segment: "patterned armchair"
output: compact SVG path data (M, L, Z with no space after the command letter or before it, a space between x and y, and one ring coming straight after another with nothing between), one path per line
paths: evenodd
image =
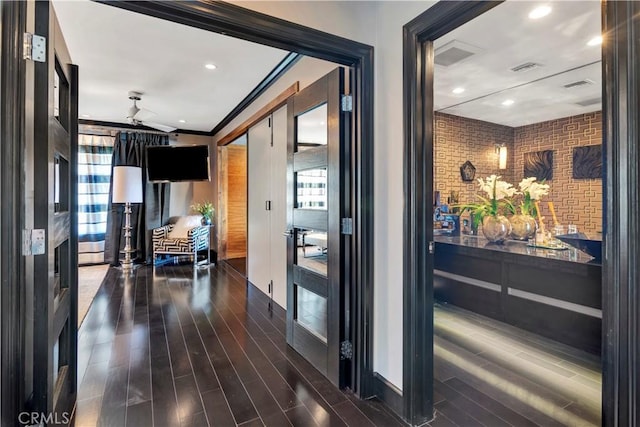
M189 255L193 256L194 265L197 265L198 251L206 250L207 256L207 265L210 261L209 236L209 226L191 226L181 223L182 218L176 223L153 229L152 239L153 243L153 260L155 265L157 254L183 255Z

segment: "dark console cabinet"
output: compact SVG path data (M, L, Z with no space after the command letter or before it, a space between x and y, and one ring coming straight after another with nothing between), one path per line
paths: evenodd
M435 301L455 305L592 353L600 354L601 340L601 266L591 262L592 258L576 249L559 251L531 248L522 242L509 241L502 245L491 244L481 237L471 236L450 237L436 236L434 280Z

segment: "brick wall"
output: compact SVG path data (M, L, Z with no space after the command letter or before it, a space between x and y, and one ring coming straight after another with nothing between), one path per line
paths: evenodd
M512 152L513 148L513 128L482 121L435 112L435 137L434 190L441 192L441 202L446 203L451 190L460 191L460 203L474 202L478 187L477 178L485 178L490 175L495 174L500 175L503 179L513 183L513 173L514 169ZM460 173L460 166L468 160L476 167L476 180L467 183L462 181ZM498 170L498 155L495 150L495 145L503 143L507 146L509 155L506 170Z
M460 191L460 203L473 201L478 189L477 181L466 183L461 180L459 168L466 160L470 160L476 168L476 178L488 176L495 173L516 186L523 177L524 153L546 150L554 150L554 162L553 179L547 183L551 186L550 195L543 199L542 214L548 227L553 226L547 203L553 201L560 224L576 224L579 231L592 232L602 230L602 179L589 179L573 180L572 175L573 147L602 144L602 120L600 111L516 128L440 113L435 113L435 140L434 189L441 192L441 201L446 202L451 190ZM507 170L498 170L498 156L495 151L495 144L504 143L508 148L508 159Z
M593 232L602 230L602 179L585 179L573 180L572 175L573 147L602 144L602 122L601 111L514 128L514 175L518 181L523 177L524 153L546 150L554 150L553 179L547 183L550 185L550 194L542 200L542 213L546 218L547 227L553 224L546 201L552 201L561 225L576 224L579 231Z

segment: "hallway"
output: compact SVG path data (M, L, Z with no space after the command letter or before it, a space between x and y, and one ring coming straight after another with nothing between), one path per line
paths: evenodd
M131 278L123 278L119 270L111 268L79 332L79 386L75 425L79 427L104 426L287 426L401 426L401 422L377 401L364 402L336 388L299 355L287 347L285 339L285 312L278 305L269 313L269 299L242 278L236 271L223 263L214 267L195 270L189 265L137 269Z

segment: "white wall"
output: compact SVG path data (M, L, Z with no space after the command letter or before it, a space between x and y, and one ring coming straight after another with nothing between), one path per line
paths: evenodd
M374 278L375 282L374 301L374 370L402 390L402 330L403 308L402 304L403 218L404 191L403 186L403 163L402 26L434 4L434 1L324 2L291 1L277 2L269 1L253 2L235 1L238 5L294 22L374 46L375 72L375 151L374 187L375 193Z
M301 89L307 86L334 69L337 65L329 62L307 57L303 57L289 70L239 115L212 138L217 142L270 102L295 82L299 81Z
M375 257L374 270L374 370L402 390L402 359L398 349L402 349L403 307L403 207L404 203L403 170L403 87L402 26L431 6L435 1L387 1L378 3L376 28L375 57L375 87L374 100L375 104L374 197L375 225L374 248Z

